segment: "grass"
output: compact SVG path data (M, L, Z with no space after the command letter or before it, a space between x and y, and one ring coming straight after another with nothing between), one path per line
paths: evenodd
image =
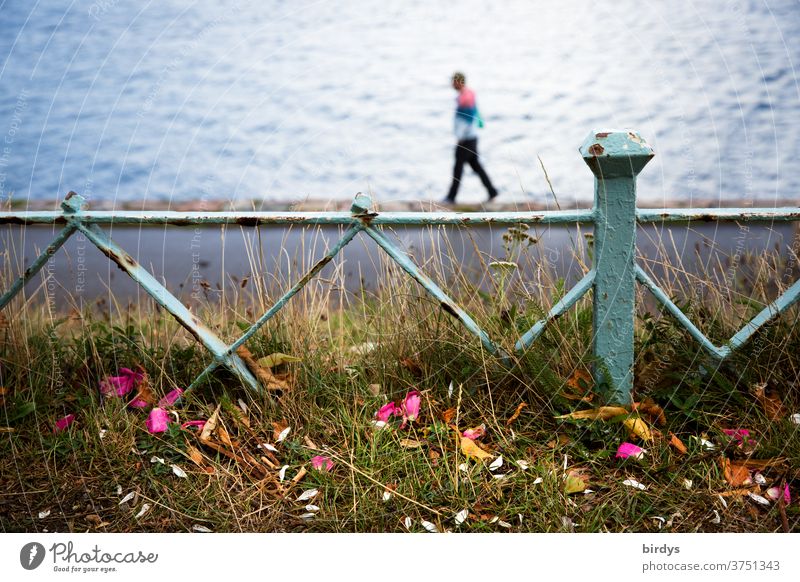
M426 521L441 531L495 532L516 531L799 531L798 504L761 506L726 482L719 458L769 460L761 472L768 484L747 489L763 496L766 485L789 483L794 499L800 495L800 433L788 414L798 410L800 331L796 306L721 366L714 362L641 291L636 328L636 401L652 400L665 411L664 426L643 413L642 419L659 434L641 461L614 459L617 445L632 438L620 421L559 420L553 417L600 404L584 377L591 368L592 311L590 295L550 325L533 349L507 363L493 356L392 263L380 262L377 290L345 293L343 266L329 267L247 344L256 358L279 352L302 358L272 370L292 387L253 399L235 378L220 370L172 412L180 422L217 416L219 425L207 443L175 422L161 436L147 433L144 413L128 409L122 399L99 397L98 382L123 367L142 366L156 397L189 384L209 362L208 356L176 322L151 304L54 310L46 303L23 305L21 297L5 311L0 332L0 527L5 531L216 531L332 531L355 532L424 531ZM482 256L480 273L460 268L447 239L431 229L430 246L415 258L507 350L568 288L540 259L537 238L522 227L507 231L502 257ZM721 342L791 283L784 275L797 260L776 253L724 257L704 270L666 263L667 242L660 256L644 263L705 333ZM230 342L308 266L308 250L303 248L290 278L286 269L264 269L252 251L253 276L233 287L222 304L213 299L195 308L217 333ZM422 393L422 414L409 428L376 430L371 422L377 409L415 389ZM495 470L460 453L457 431L484 424L488 433L478 442L504 465ZM749 428L756 444L752 452L736 446L722 428ZM577 233L573 260L583 268L591 262L591 244ZM308 462L317 454L334 461L331 473L313 470ZM578 477L592 493L565 493L566 476ZM78 421L66 431L53 433L54 421L71 412ZM506 275L489 264L493 259L517 263L518 270ZM683 455L669 444L671 432L689 448ZM312 500L298 501L301 492L318 489ZM275 436L285 425L291 430L282 443ZM632 479L647 486L643 491L622 483ZM469 516L459 525L453 517L463 509ZM707 451L700 439L714 442L717 450ZM766 396L754 396L757 386L766 386ZM184 470L186 478L173 474L172 464ZM277 452L257 447L269 442Z

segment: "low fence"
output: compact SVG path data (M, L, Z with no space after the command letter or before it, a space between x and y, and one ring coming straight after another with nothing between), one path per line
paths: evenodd
M800 221L800 207L751 209L667 209L645 210L636 208L636 177L654 154L652 148L634 131L592 131L579 151L596 178L593 209L568 211L516 212L373 212L370 197L358 193L349 212L245 212L89 211L80 195L70 192L58 212L0 212L0 224L65 225L56 237L0 298L2 310L73 233L80 232L135 281L213 354L213 361L193 382L186 392L197 386L220 365L229 368L248 388L261 393L262 387L236 352L359 233L364 233L439 302L440 306L478 338L488 353L509 357L473 319L410 259L409 255L383 234L381 226L426 225L448 225L591 224L594 228L593 268L539 321L517 340L514 350L520 353L530 349L549 323L567 311L588 291L593 290L593 352L595 359L594 379L596 388L607 402L630 404L633 381L635 296L635 282L642 283L712 357L723 361L752 337L759 329L784 312L800 299L800 279L720 347L709 340L636 262L636 224L696 221ZM153 224L179 226L235 224L256 227L262 225L341 225L347 227L340 240L233 343L225 343L100 227L113 224Z

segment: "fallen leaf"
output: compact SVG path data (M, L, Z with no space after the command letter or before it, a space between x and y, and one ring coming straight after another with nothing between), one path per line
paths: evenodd
M407 370L413 375L417 377L422 376L423 372L421 366L417 362L410 358L402 358L400 361L400 365Z
M428 532L433 533L438 533L439 531L436 526L436 525L430 522L425 520L421 520L421 524Z
M629 411L623 407L609 406L602 406L597 408L577 411L568 414L554 417L557 419L570 419L574 420L591 419L599 419L606 420L623 415L628 415Z
M650 398L646 398L645 400L639 403L633 403L632 407L632 411L636 411L640 414L649 418L653 422L661 426L666 426L666 417L662 407L657 404Z
M628 429L632 436L635 436L641 439L645 442L650 442L653 438L650 430L645 421L637 417L631 417L624 420L623 423Z
M375 383L368 385L368 389L371 395L378 397L381 393L381 385L376 383Z
M456 525L460 525L464 523L464 522L467 518L469 514L468 509L464 509L455 514L454 519Z
M177 477L182 478L187 478L187 475L185 471L177 465L175 464L171 464L172 471Z
M199 438L202 441L208 441L212 432L216 428L218 421L221 405L218 405L215 410L203 426Z
M306 501L311 499L317 495L319 491L315 488L311 488L301 493L301 494L297 499L297 501Z
M571 440L569 436L564 434L561 434L556 437L558 438L547 442L547 447L553 449L559 446L563 446L570 443Z
M202 467L205 465L205 461L201 451L192 445L187 445L187 453L192 462L196 464L197 466Z
M743 465L733 462L726 458L722 457L720 459L720 463L722 467L724 477L728 484L734 487L738 487L751 484L752 482L749 470Z
M674 434L670 431L670 439L669 444L675 448L678 453L683 454L687 454L688 450L682 441Z
M517 407L512 415L506 422L507 427L511 425L520 415L523 408L527 406L527 403L521 402Z
M583 471L577 470L571 470L567 475L564 482L564 492L568 495L582 492L586 489L587 485L585 480Z
M281 353L274 353L261 358L256 362L261 366L267 368L272 368L283 364L301 362L301 358Z
M401 439L399 443L402 448L408 448L412 449L422 447L423 443L417 440L411 439Z
M759 384L752 387L751 392L761 405L767 417L771 420L778 420L786 416L786 412L780 399L776 394L767 394L766 390L767 384Z
M456 408L450 408L446 410L440 415L442 419L447 425L451 423L455 417L457 412Z
M244 362L246 366L256 377L265 389L270 390L285 390L289 389L289 383L279 379L267 368L262 367L253 357L250 351L243 345L236 349L237 354Z
M460 443L461 452L469 458L473 458L479 460L493 459L493 455L484 450L472 440L462 436Z

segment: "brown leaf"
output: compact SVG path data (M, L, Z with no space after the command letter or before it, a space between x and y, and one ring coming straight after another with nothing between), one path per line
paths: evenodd
M206 422L199 436L199 440L203 442L208 441L212 433L217 426L221 405L218 405L215 410Z
M250 351L243 345L237 348L237 353L244 362L247 367L256 377L265 389L272 390L287 390L289 387L288 383L279 379L269 370L261 366L253 357Z
M562 391L562 396L570 400L580 400L588 403L592 401L594 396L591 392L593 384L593 380L590 374L580 369L576 369L570 378L566 381L565 390Z
M527 406L527 403L521 402L517 407L512 415L506 422L507 427L511 425L520 415L523 408Z
M551 440L547 444L548 448L554 449L558 446L563 446L570 443L570 436L563 434L559 434L556 439Z
M633 411L637 411L642 415L646 417L653 422L661 426L666 426L666 417L662 407L658 405L650 398L646 398L645 400L639 403L633 403L632 408Z
M372 383L374 384L369 384L368 388L370 393L374 396L379 396L381 392L381 385L376 383Z
M423 372L421 366L415 361L410 358L402 358L400 361L400 365L407 370L416 377L422 376Z
M228 431L224 427L220 425L217 429L216 434L220 442L232 448L236 448L230 437Z
M133 400L140 399L145 402L150 406L154 406L157 400L151 388L149 378L145 373L142 380L139 384L137 392Z
M205 465L205 461L201 451L192 445L187 445L187 453L189 457L198 467L202 467Z
M554 417L557 419L571 419L575 420L584 419L598 419L607 420L617 416L630 414L628 410L622 407L612 406L602 406L597 408L577 411L568 414Z
M674 447L680 454L687 454L688 450L682 441L674 434L670 431L670 445Z
M780 398L775 393L767 394L766 388L767 384L760 384L753 387L751 391L754 396L760 403L767 417L771 420L779 420L787 415Z
M583 492L587 488L588 478L588 472L584 469L579 468L569 469L564 482L564 491L566 495Z
M442 413L441 418L446 424L450 424L455 417L457 411L456 408L449 408Z
M721 456L720 461L723 471L724 477L728 484L734 487L739 487L751 484L752 482L749 470L743 465L729 460Z

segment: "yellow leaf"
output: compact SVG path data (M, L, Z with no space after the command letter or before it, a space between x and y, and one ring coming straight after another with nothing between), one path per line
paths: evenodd
M473 458L477 460L493 459L495 456L485 451L472 440L462 436L460 444L461 452L469 458Z
M564 491L566 495L583 492L586 488L586 483L582 477L581 473L577 471L570 471L566 477L564 484Z
M653 438L650 430L646 423L640 418L636 417L632 417L624 420L623 423L628 429L632 435L637 437L646 442L651 442Z
M607 420L620 415L625 415L630 414L628 410L622 407L608 406L602 406L598 408L578 411L575 411L568 414L554 417L557 419L571 419L575 420L584 419L598 419Z
M301 358L281 353L273 353L258 360L258 364L263 367L270 368L287 363L302 362Z
M406 448L418 448L422 446L422 444L420 441L412 439L401 439L400 442L401 447Z

